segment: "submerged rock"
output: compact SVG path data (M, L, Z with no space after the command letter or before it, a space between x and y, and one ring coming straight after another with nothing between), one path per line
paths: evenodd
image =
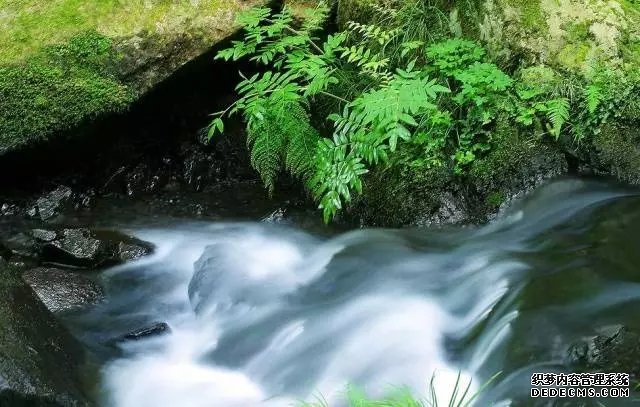
M23 279L28 283L48 309L53 312L60 312L72 310L99 303L103 300L104 294L101 286L94 281L81 274L66 270L40 267L26 271L23 275Z
M7 269L0 259L0 406L14 407L23 406L74 406L78 407L91 405L81 390L80 369L84 361L84 353L79 343L72 337L39 300L31 288L15 272Z
M146 327L141 328L133 331L124 335L116 341L118 342L135 341L145 339L152 337L169 334L171 330L168 324L164 322L158 322Z
M569 349L567 355L567 361L570 366L583 370L603 372L617 372L630 374L631 381L636 382L640 377L640 335L624 326L614 326L599 335L584 339L572 345Z

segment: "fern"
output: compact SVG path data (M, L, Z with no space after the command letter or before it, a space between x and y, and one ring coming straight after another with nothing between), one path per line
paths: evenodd
M247 144L250 150L251 165L257 170L270 195L274 192L276 179L284 168L304 182L309 181L314 168L313 164L319 139L319 135L310 124L308 115L303 106L296 102L278 100L276 97L266 99L262 117L254 117L248 121L247 132Z
M562 127L567 121L569 117L570 104L568 98L560 98L558 99L554 99L547 102L547 116L552 125L550 129L550 134L556 138L556 139L560 137Z
M426 53L431 62L438 70L447 75L453 76L463 69L475 63L482 62L485 55L485 51L475 43L471 41L460 39L453 39L434 44L427 48Z
M329 118L334 121L334 132L332 140L325 140L318 152L318 173L310 185L315 197L320 201L325 221L332 218L343 205L351 200L352 190L361 191L362 187L360 176L367 172L365 164L376 164L387 159L387 150L394 152L399 141L409 141L413 135L411 129L418 126L417 116L424 115L438 110L434 102L439 94L449 92L447 88L437 84L435 80L423 77L417 72L399 70L388 86L366 92L347 106L340 115L332 114Z
M591 84L586 88L585 93L585 97L587 104L588 112L592 115L594 114L600 105L603 100L603 94L599 85Z
M246 57L270 68L265 71L242 79L236 88L239 98L225 110L216 114L209 127L209 138L224 131L223 118L240 113L247 125L247 142L253 167L257 170L269 193L273 193L279 174L285 171L300 179L316 199L327 223L363 189L363 176L373 166L388 162L401 143L422 155L411 161L436 166L451 165L453 171L462 175L469 164L490 149L490 127L499 111L505 109L503 101L511 91L513 80L495 65L485 61L485 51L473 42L455 39L429 45L421 38L398 43L398 37L407 35L397 27L385 28L379 24L348 23L346 31L327 36L322 43L315 35L328 16L328 7L322 3L299 23L287 8L275 14L261 7L240 16L239 21L244 24L245 38L219 53L218 58L231 61ZM312 126L310 113L320 100L323 104L328 99L332 101L331 110L318 119L327 118L330 125L323 134ZM568 108L557 100L547 109L556 134L568 118ZM385 18L395 18L393 13L387 13Z

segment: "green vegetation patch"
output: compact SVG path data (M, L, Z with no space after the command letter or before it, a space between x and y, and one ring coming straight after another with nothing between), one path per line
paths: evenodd
M41 47L65 42L83 31L95 30L111 38L126 37L142 32L165 32L177 29L186 19L190 19L190 25L198 25L196 20L202 20L204 25L214 11L239 8L238 2L227 0L175 1L107 0L93 1L81 0L0 0L0 45L0 64L20 60L38 52Z
M525 28L535 31L539 31L547 27L546 19L542 10L539 0L508 0L508 4L519 9L521 13L521 20Z
M67 44L46 47L22 62L0 66L0 153L21 147L31 142L44 139L54 132L71 128L90 118L125 109L134 100L135 94L117 79L115 72L115 65L117 58L110 39L95 32L86 32L73 37Z

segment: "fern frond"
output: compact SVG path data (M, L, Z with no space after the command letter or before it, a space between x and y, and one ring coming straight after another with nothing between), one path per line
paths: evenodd
M562 127L567 121L569 117L570 104L568 98L561 98L557 99L554 99L547 102L547 116L552 125L550 132L556 139L560 136L561 131Z
M270 194L274 193L276 179L282 167L283 157L283 152L286 146L286 139L284 135L272 121L270 115L260 119L253 119L248 126L247 131L248 135L247 144L250 150L250 158L251 164L259 174L265 186Z
M604 98L602 90L598 85L593 84L588 86L585 90L585 96L587 103L587 108L590 114L594 114L600 105Z

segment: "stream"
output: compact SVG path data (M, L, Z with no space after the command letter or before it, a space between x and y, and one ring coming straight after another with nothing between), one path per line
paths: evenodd
M619 325L640 330L640 252L637 239L640 228L640 198L634 192L596 181L565 179L544 186L486 226L391 230L367 229L318 233L317 228L244 221L191 222L175 219L131 226L128 232L157 246L152 256L107 270L101 276L108 298L99 306L63 316L66 324L97 357L100 373L95 383L103 406L121 407L229 407L290 406L301 400L325 399L332 405L339 406L348 385L356 386L371 396L383 396L396 386L406 386L419 396L425 396L433 375L436 394L449 395L458 375L477 389L497 372L502 372L480 396L475 405L534 405L529 396L532 372L565 372L568 349L577 341ZM171 333L114 345L109 339L155 322L167 322ZM608 401L607 406L626 405L628 399Z

